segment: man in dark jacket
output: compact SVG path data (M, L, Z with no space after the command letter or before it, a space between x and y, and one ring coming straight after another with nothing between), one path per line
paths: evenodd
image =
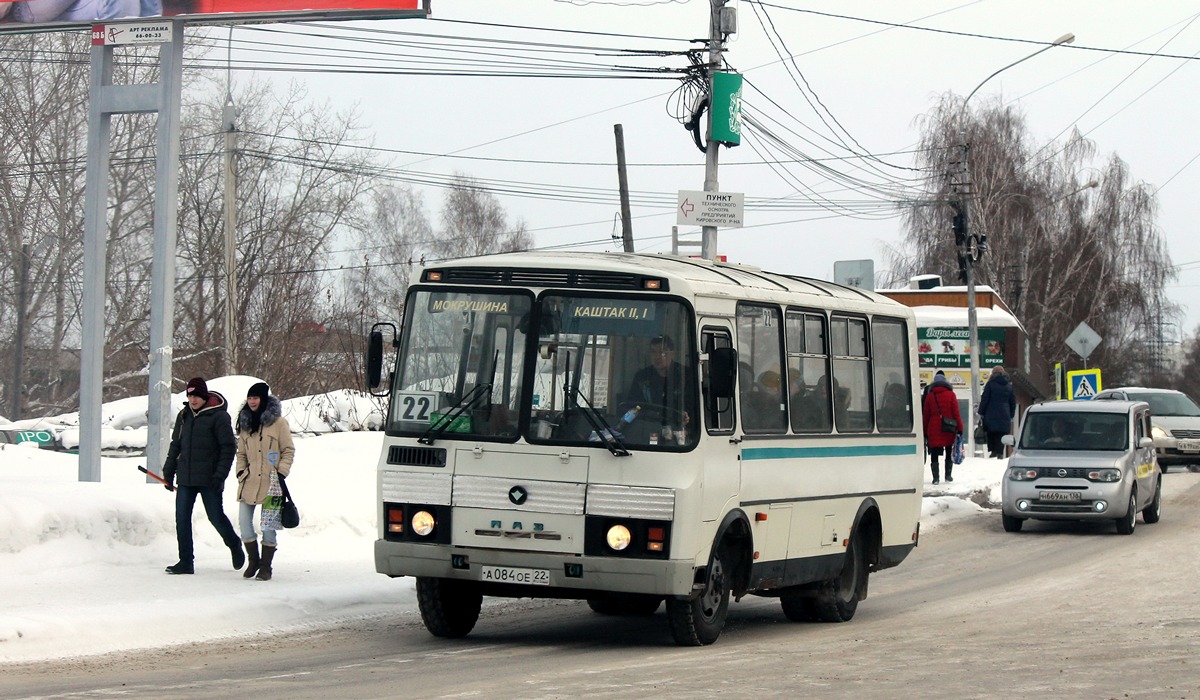
M1001 441L1002 437L1011 431L1012 420L1016 410L1015 394L1010 381L1003 367L993 368L991 375L985 385L981 398L978 411L987 435L989 457L1005 458L1005 449Z
M231 551L233 568L238 571L245 562L241 541L223 510L222 491L236 452L236 444L226 400L221 394L209 391L202 377L190 379L186 387L187 405L177 415L167 456L163 468L163 474L168 483L175 482L176 502L176 522L179 562L165 568L168 574L194 574L194 555L192 535L192 514L197 496L201 498L208 518Z

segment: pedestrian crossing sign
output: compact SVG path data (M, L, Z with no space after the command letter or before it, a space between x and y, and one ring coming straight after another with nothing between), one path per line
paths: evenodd
M1092 369L1069 371L1067 373L1070 400L1089 400L1102 390L1101 379L1101 369Z

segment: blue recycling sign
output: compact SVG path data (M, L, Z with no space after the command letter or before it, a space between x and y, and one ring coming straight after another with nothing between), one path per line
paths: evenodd
M1067 398L1071 400L1089 400L1102 390L1101 377L1101 369L1094 369L1076 370L1067 372L1069 394Z

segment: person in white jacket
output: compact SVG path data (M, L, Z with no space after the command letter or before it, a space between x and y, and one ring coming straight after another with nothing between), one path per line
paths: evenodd
M271 580L274 555L276 551L282 493L278 478L288 476L295 452L289 423L282 416L282 407L278 397L271 396L268 384L259 382L249 388L246 401L238 415L236 464L238 485L239 517L239 531L246 551L247 565L244 577L264 581ZM255 509L262 505L261 517L262 545L261 556L255 525Z

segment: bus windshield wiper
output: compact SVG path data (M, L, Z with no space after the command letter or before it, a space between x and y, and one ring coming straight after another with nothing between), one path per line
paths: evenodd
M446 432L456 419L462 415L468 410L483 396L490 396L493 383L489 383L477 385L458 402L442 415L438 420L433 422L427 430L417 441L422 444L432 445L436 439Z
M596 436L614 456L630 456L631 454L617 432L608 423L602 414L594 408L583 392L576 389L576 396L584 400L579 406L585 418L591 426Z

